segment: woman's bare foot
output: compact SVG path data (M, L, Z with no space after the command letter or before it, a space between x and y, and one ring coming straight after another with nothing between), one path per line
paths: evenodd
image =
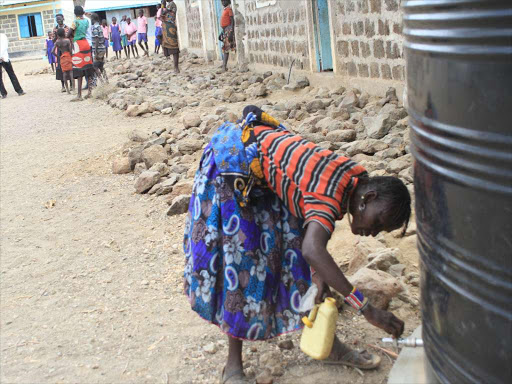
M76 102L83 101L83 98L81 97L77 97L72 99L71 98L71 102Z

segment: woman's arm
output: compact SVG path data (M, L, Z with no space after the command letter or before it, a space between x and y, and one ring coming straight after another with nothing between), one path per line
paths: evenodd
M344 296L348 296L351 292L353 287L339 268L326 248L331 235L318 223L313 221L308 224L303 242L302 249L303 257L316 272L326 284L333 288Z
M319 278L316 278L314 282L318 284L320 291L324 282L346 297L350 294L353 288L352 284L348 281L329 253L326 248L330 235L319 223L313 221L308 224L303 242L302 249L303 257L310 266L314 268ZM377 308L370 304L364 309L363 314L367 321L373 325L382 329L395 337L399 337L403 333L404 327L404 322L396 317L391 313Z
M69 39L73 39L74 35L75 26L74 22L71 27L69 29L67 36Z

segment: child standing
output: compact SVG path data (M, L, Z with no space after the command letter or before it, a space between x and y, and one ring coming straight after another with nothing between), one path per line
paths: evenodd
M126 19L126 15L123 15L121 20L119 24L120 24L121 32L121 43L126 57L129 58L128 38L127 39L126 29L127 23Z
M157 54L159 53L161 43L160 42L159 38L161 38L162 33L162 29L161 27L162 23L159 17L157 16L155 16L155 49L154 53Z
M114 51L116 55L116 59L121 59L121 53L122 49L121 40L121 29L119 24L117 24L117 20L114 16L112 19L112 23L109 28L110 35L110 39L113 44L113 51Z
M50 32L48 32L48 37L45 42L45 46L46 50L45 56L47 57L52 69L52 72L55 73L55 68L56 58L54 54L53 53L54 44L53 39L53 34L50 30Z
M62 70L62 80L65 87L67 93L70 94L70 90L68 84L68 79L70 84L72 81L72 45L70 40L66 36L64 27L57 30L57 38L54 49L56 52L60 52L60 57L59 57L61 72Z
M105 52L105 56L108 60L108 55L109 37L109 29L106 19L102 20L101 26L104 39Z
M234 14L232 9L230 0L222 0L222 4L224 8L221 18L221 26L223 29L221 36L221 40L223 41L223 45L222 49L223 53L223 67L224 71L227 71L227 65L229 58L229 51L236 51L236 45L234 33Z
M135 53L139 58L138 50L136 45L137 35L137 26L132 22L130 17L127 17L126 22L126 29L125 29L128 42L128 58L130 58L130 46L132 51L134 57L135 57Z
M103 84L104 80L108 83L108 79L104 67L104 63L106 55L106 43L108 43L108 39L104 39L103 30L103 26L99 24L99 17L95 12L91 16L91 20L93 24L91 33L92 35L92 39L93 65L97 76Z
M139 16L137 19L137 27L138 43L141 48L144 52L144 55L149 57L148 39L147 36L148 25L147 20L142 10L139 10L138 14ZM144 47L143 43L143 41L145 45L145 49Z

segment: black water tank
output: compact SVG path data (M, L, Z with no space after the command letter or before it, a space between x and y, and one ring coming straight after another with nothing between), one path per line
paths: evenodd
M411 150L414 156L416 215L418 227L418 245L421 257L421 306L423 322L423 335L431 382L452 383L512 383L512 0L412 0L403 2L408 99L411 128Z

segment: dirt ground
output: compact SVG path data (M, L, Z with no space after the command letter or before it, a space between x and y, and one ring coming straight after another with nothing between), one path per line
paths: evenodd
M134 128L149 131L169 121L163 115L147 118L130 118L97 100L72 105L52 75L24 76L25 72L43 65L41 61L14 62L14 68L27 95L19 98L13 91L9 79L5 79L9 97L0 101L1 152L0 165L1 275L0 382L8 383L211 383L216 381L227 353L227 341L217 328L205 322L192 312L182 290L182 275L184 260L181 244L184 215L169 217L165 215L167 205L163 200L133 193L133 175L111 175L111 160L127 140L127 133ZM296 349L281 353L284 375L275 378L275 383L384 383L391 366L390 361L382 354L382 365L378 370L361 375L353 369L324 366L309 359L298 350L299 333L283 337L293 340ZM338 336L362 350L385 335L348 311L344 311L338 323ZM261 356L280 349L276 341L246 344L244 354L248 371L257 375L264 367L259 364ZM356 240L342 225L331 249L351 248ZM403 306L396 313L407 320L406 334L410 334L419 323L417 311ZM415 244L412 240L401 245L410 256L408 271L415 271ZM214 354L206 352L204 346L214 343ZM340 264L348 254L339 255Z

